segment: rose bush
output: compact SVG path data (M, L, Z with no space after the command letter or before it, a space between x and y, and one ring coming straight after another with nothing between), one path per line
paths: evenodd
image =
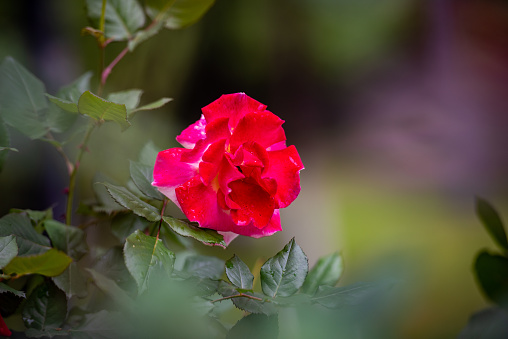
M239 234L257 238L271 235L281 229L279 210L291 204L300 193L300 183L299 172L304 168L295 146L286 147L286 138L282 125L284 121L266 109L266 105L262 104L243 93L225 95L203 108L201 118L186 129L175 139L186 148L172 148L159 153L156 160L153 174L154 180L152 184L179 207L190 221L197 222L200 227L213 229L224 235L227 244Z

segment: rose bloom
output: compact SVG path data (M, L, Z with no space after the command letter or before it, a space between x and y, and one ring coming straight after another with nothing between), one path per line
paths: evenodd
M186 128L176 139L184 148L172 148L159 153L156 160L153 174L154 180L152 184L179 207L190 221L197 222L200 227L214 229L224 236L226 244L238 235L248 236L257 238L271 235L281 230L279 209L286 207L297 197L300 191L300 183L299 172L304 168L295 146L286 147L286 138L282 125L284 121L272 113L266 110L266 106L242 93L225 95L203 108L201 119Z

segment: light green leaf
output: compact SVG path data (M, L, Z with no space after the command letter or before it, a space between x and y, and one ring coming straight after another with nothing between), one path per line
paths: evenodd
M77 104L80 97L84 92L91 89L90 82L92 76L92 72L86 72L81 76L68 85L61 88L57 93L57 97L73 103Z
M45 220L44 226L51 240L54 247L66 253L75 260L79 260L89 251L86 243L84 231L76 227L66 225L54 220Z
M235 306L240 309L251 313L271 315L276 313L276 309L275 304L268 300L267 301L265 296L259 293L251 293L241 292L244 294L256 298L256 299L245 297L239 296L240 292L232 285L222 280L220 280L218 288L218 293L225 297L237 296L239 297L230 298Z
M493 208L491 204L485 200L477 197L476 200L476 212L483 224L486 229L492 237L496 243L504 249L508 251L508 241L504 227L503 223L497 211Z
M130 236L126 240L124 248L124 253L126 266L138 285L139 294L143 293L152 285L170 279L174 264L175 258L174 254L165 247L160 239L148 236L137 230Z
M107 100L116 103L120 104L124 104L128 112L136 108L139 104L141 95L142 95L143 91L138 89L125 90L127 91L116 92L109 94Z
M235 255L225 263L226 269L226 274L229 280L236 286L240 288L245 290L249 290L253 288L253 283L254 277L250 271L247 265L239 258Z
M26 298L25 294L23 291L19 291L5 284L0 282L0 294L8 292L13 294L19 297Z
M87 279L82 270L74 260L61 275L53 277L52 279L56 286L63 291L66 295L68 299L72 298L73 296L77 296L81 298L85 297L87 294Z
M53 248L41 254L29 256L17 257L13 258L3 269L4 273L10 275L14 274L17 276L21 276L31 274L39 274L51 277L61 274L69 265L72 261L72 259L62 252Z
M89 116L100 122L105 121L113 121L120 125L123 131L130 126L130 122L127 119L127 113L126 106L111 102L99 97L89 91L85 91L78 100L78 109L79 113Z
M6 215L0 219L0 237L4 236L15 235L18 248L18 256L40 254L47 251L50 247L49 239L36 232L29 218L25 214L12 213Z
M115 281L96 271L92 269L88 268L87 270L92 276L94 282L100 290L102 290L104 293L112 298L112 300L120 306L129 310L133 308L134 304L134 300L121 288L117 285Z
M215 1L213 0L174 0L170 1L153 0L145 2L148 9L148 14L152 16L158 15L158 17L164 19L165 27L171 29L180 29L191 25L198 21L210 8Z
M53 286L45 283L37 287L28 298L22 312L22 316L26 327L30 329L45 330L60 328L66 318L67 310L67 303L64 293Z
M314 294L317 290L319 286L324 285L331 286L335 286L340 278L343 270L343 261L342 256L338 253L333 253L333 254L320 258L313 268L309 272L302 287L302 292L309 294Z
M125 40L132 37L135 32L145 24L145 17L142 8L136 0L108 0L106 6L104 35L108 38L112 38L115 40ZM99 28L99 23L101 15L102 5L102 0L86 0L88 16L94 24L94 27Z
M163 216L164 222L170 226L173 231L182 236L191 237L207 245L220 246L224 248L226 247L226 243L224 241L223 236L216 231L209 229L201 228L196 225L174 218L167 216Z
M43 83L11 57L6 57L0 66L0 117L8 124L32 139L36 139L43 136L47 133L48 129L45 119L48 106L46 98L44 96L45 88Z
M169 102L173 100L174 99L164 97L156 101L142 106L131 110L128 113L128 117L129 119L136 113L140 111L152 110L157 109L163 106Z
M133 194L126 189L122 187L117 186L107 183L100 183L105 186L107 190L115 201L124 207L131 210L136 214L145 218L150 221L158 221L161 219L160 212L153 206L141 200Z
M153 181L153 166L145 165L141 163L137 162L130 161L130 175L133 181L137 187L142 193L151 198L158 200L163 200L162 194L153 186L151 184Z
M0 269L1 269L9 263L13 258L17 256L18 252L18 247L16 241L15 236L12 235L4 237L0 237Z
M45 93L46 97L52 102L62 109L68 112L73 113L78 113L78 108L77 103L72 102L67 100L56 97L49 94Z
M261 268L260 275L263 292L267 295L272 297L281 296L286 297L295 293L303 284L308 272L308 261L306 256L293 238L283 249L273 257L267 260Z

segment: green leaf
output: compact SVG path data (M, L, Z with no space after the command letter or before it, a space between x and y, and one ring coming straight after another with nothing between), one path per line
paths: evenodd
M127 91L116 92L109 94L107 100L116 103L125 105L128 112L136 108L139 104L141 95L142 95L143 91L139 89L125 90Z
M57 93L57 97L70 102L77 104L81 95L86 91L91 90L90 81L92 76L92 72L86 72L81 76L68 85L61 88Z
M5 284L0 282L0 294L8 292L13 294L19 297L26 298L25 294L23 291L19 291Z
M308 261L306 256L293 238L283 249L273 257L267 260L261 268L260 275L263 292L267 295L272 297L281 296L286 297L295 293L302 285L308 272Z
M88 247L86 243L84 231L76 227L66 225L54 220L45 220L44 226L52 242L53 246L69 255L72 259L77 260L81 259L88 251Z
M245 311L252 313L271 315L276 313L276 307L272 302L265 300L267 298L265 296L259 293L249 293L243 292L243 294L251 296L258 299L254 299L240 296L232 298L231 299L234 305L238 308ZM233 286L225 281L221 280L218 287L218 293L225 297L237 296L241 293ZM263 300L256 300L261 299Z
M141 200L133 194L126 189L122 187L117 186L107 183L100 183L105 186L107 190L115 201L124 207L132 211L136 214L140 216L145 218L150 221L158 221L161 219L160 212L153 206Z
M221 278L223 274L224 270L224 261L218 258L210 256L200 255L193 255L186 257L182 267L182 271L198 277L208 278L216 280Z
M61 274L69 265L72 261L72 259L62 252L55 249L51 249L46 252L37 255L18 257L13 258L8 265L5 266L3 270L5 274L19 276L31 274L39 274L51 277Z
M93 265L93 269L98 272L107 277L113 280L123 289L129 291L133 290L137 290L136 283L128 270L125 264L123 249L119 247L113 247L100 257L97 262Z
M165 247L160 239L148 236L139 231L137 231L127 238L124 248L124 253L126 266L138 285L140 295L152 285L170 278L173 269L175 258L174 254Z
M153 166L145 165L141 163L137 162L130 161L130 175L133 181L137 187L142 193L151 198L158 200L163 200L162 194L153 186L151 184L153 181Z
M118 324L121 323L119 314L114 313L104 310L99 311L99 312L91 314L85 314L84 318L85 318L84 322L77 327L68 330L71 339L114 339L121 338Z
M379 284L360 282L344 287L337 287L321 286L311 300L329 308L337 308L353 306L361 303L380 290Z
M226 269L226 274L229 280L236 286L242 289L247 290L251 290L253 287L253 283L254 277L250 271L247 265L239 258L235 255L225 263Z
M489 309L482 310L472 315L468 322L467 326L463 329L457 338L460 339L501 339L508 338L508 312L499 308L487 308Z
M8 151L17 151L16 149L10 148L10 140L8 132L2 120L0 118L0 172L2 171L3 167L8 155ZM0 107L0 111L1 113L1 109Z
M342 256L338 253L333 253L333 254L320 258L313 268L309 272L302 287L302 292L309 294L314 294L320 285L334 286L336 285L343 271L343 261Z
M62 274L51 278L56 286L63 291L66 295L68 299L72 298L73 296L77 296L81 298L85 297L87 294L87 279L82 270L77 263L73 261Z
M50 284L42 284L37 287L28 298L22 312L22 316L26 327L39 330L46 330L60 328L66 318L67 310L67 302L64 294L59 290Z
M49 94L45 93L46 96L49 100L50 101L55 104L62 109L67 112L74 113L78 113L78 108L77 103L72 102L67 100L56 97Z
M78 109L79 113L89 116L98 121L112 121L118 123L123 131L130 126L130 122L127 119L127 113L126 106L122 104L122 105L111 102L97 96L89 91L85 91L78 100Z
M483 224L486 229L497 244L503 248L503 249L508 250L508 242L503 223L499 215L495 209L485 200L478 197L476 199L476 212Z
M276 315L269 316L262 314L250 314L240 319L231 329L227 334L226 339L235 339L239 338L246 339L255 339L259 338L268 339L277 339L279 336L278 319Z
M105 186L97 183L106 182L113 182L111 178L108 177L100 172L98 172L94 175L93 182L95 183L92 188L97 199L99 205L93 206L93 211L101 213L106 213L110 214L116 212L125 211L124 207L116 202L108 191Z
M156 101L142 106L131 110L128 113L128 118L130 119L136 113L142 111L158 109L174 99L165 97Z
M15 235L18 248L18 255L20 256L38 254L45 252L49 249L50 244L48 238L47 238L36 232L29 218L23 214L12 213L6 215L0 219L0 236L4 236Z
M0 269L1 269L7 265L13 258L17 256L18 252L18 247L16 241L15 236L12 235L4 237L0 237Z
M164 20L161 18L160 20L156 20L151 23L148 27L143 30L136 32L133 38L129 40L128 45L129 51L131 52L140 44L155 35L161 30L164 25Z
M199 20L211 7L215 1L213 0L176 0L173 4L169 9L167 18L165 21L165 27L171 29L179 29L184 28L193 24Z
M107 295L112 298L112 300L120 306L128 310L132 309L134 305L134 300L121 288L117 285L115 281L96 271L87 267L87 271L92 275L93 280L97 287Z
M508 307L508 258L503 256L490 254L486 251L482 251L477 257L475 263L475 269L477 278L484 292L489 299L501 306Z
M226 243L224 241L223 236L214 230L202 228L178 219L167 216L163 216L164 222L168 224L171 229L181 236L191 237L205 244L217 246L226 247Z
M46 122L46 111L48 107L46 98L44 96L45 88L43 83L11 57L6 57L0 66L0 117L8 124L32 139L36 139L45 135L48 130Z
M111 38L115 40L125 40L132 37L135 32L145 24L145 17L142 8L136 0L108 0L106 5L104 34L107 38ZM102 5L102 0L86 0L88 15L96 28L100 27L99 23L101 15Z
M124 213L122 214L118 214L113 217L111 224L111 230L114 235L120 240L124 242L127 237L131 234L137 230L143 231L145 229L149 226L151 222L147 220L132 213Z

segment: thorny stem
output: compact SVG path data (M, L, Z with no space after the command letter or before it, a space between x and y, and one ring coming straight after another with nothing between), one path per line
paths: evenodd
M251 299L260 301L264 301L263 300L262 298L252 296L247 294L239 293L240 294L225 297L221 298L211 301L213 303L218 302L229 299L241 297L245 297ZM267 302L269 302L268 299Z
M162 209L161 207L161 212L160 214L161 218L159 224L158 230L157 232L156 241L158 241L161 227L162 225L163 220L162 218L164 215L165 209L168 202L168 199L164 199Z
M81 160L84 154L87 149L87 144L92 131L97 124L93 123L89 125L89 126L86 132L82 144L78 147L80 148L77 157L77 159L70 173L69 185L69 189L67 202L66 213L66 224L71 226L72 218L72 213L73 201L75 190L76 177L77 171L80 165Z
M74 166L70 160L65 153L63 149L60 145L54 144L55 147L58 153L61 155L65 162L67 167L67 170L69 175L72 173ZM46 134L46 138L51 141L56 142L56 141L51 132L49 132Z
M104 88L104 86L109 75L112 71L112 70L121 59L127 54L129 50L128 46L126 46L119 54L102 72L101 76L100 89Z

